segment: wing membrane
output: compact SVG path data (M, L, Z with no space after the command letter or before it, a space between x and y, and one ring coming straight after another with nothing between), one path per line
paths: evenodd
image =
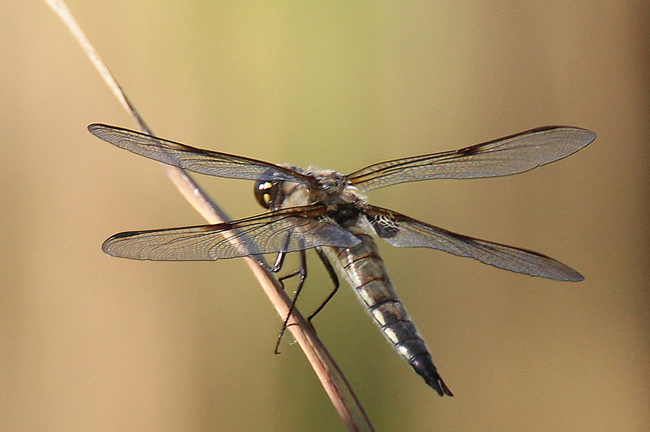
M391 245L401 247L424 247L436 249L460 256L473 258L481 262L499 268L520 273L563 281L580 281L584 279L582 275L573 269L545 255L535 252L478 239L451 232L416 220L391 210L371 206L366 212L366 217L379 236Z
M325 217L326 208L319 206L306 206L268 213L227 223L145 231L124 232L115 235L106 240L102 247L103 251L112 256L131 259L165 261L206 261L280 252L291 252L320 246L351 247L360 243L359 239Z
M401 183L439 178L463 179L504 176L524 172L566 157L585 147L596 138L596 134L586 129L563 126L550 126L535 129L492 141L468 147L458 150L399 159L371 165L348 175L349 180L361 190L366 191Z
M288 168L249 158L201 149L126 129L103 124L90 124L87 129L95 136L118 147L157 161L202 174L228 178L254 180L283 180L310 183L312 179Z

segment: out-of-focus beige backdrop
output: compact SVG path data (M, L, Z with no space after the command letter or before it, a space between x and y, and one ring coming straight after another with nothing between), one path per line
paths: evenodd
M373 192L370 200L448 229L549 254L585 273L585 282L570 284L513 274L436 251L397 249L380 244L397 289L430 347L440 371L457 397L441 399L393 353L346 286L315 322L320 335L339 362L379 431L650 431L648 243L649 56L648 5L644 2L587 1L285 2L73 0L68 5L132 99L158 135L200 147L304 166L312 164L347 172L382 160L457 148L542 125L567 124L593 129L599 137L591 146L568 159L526 174L502 179L422 182ZM19 431L328 431L344 429L297 346L284 341L280 357L272 353L280 322L242 260L207 263L150 263L112 259L100 252L101 241L117 231L197 224L203 222L170 185L159 164L117 149L89 135L85 126L94 121L134 127L62 24L41 1L4 1L0 18L1 217L0 222L0 429ZM249 182L198 178L234 218L258 213ZM327 278L314 262L302 309L312 310L326 294Z

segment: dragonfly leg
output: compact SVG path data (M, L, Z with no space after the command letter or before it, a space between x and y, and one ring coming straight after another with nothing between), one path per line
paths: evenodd
M276 259L274 264L273 267L268 268L271 272L276 273L281 270L282 267L286 256L286 252L285 251L281 251L277 253Z
M300 268L290 273L278 278L278 283L279 281L284 291L285 290L286 292L284 281L291 278L301 274L302 272L302 268Z
M291 303L289 310L283 324L274 350L275 354L280 354L279 347L281 340L288 326L288 322L295 308L296 303L307 277L306 253L304 249L299 251L300 259L300 265L299 269L278 279L284 289L284 280L297 275L300 275L300 279L292 302Z
M282 247L277 254L275 262L273 266L269 266L263 256L264 255L252 255L252 256L262 268L273 273L276 273L280 271L283 265L287 252L291 237L287 235L284 240ZM295 276L299 272L294 272L278 280L281 282L285 279ZM284 284L282 284L283 288L284 290Z
M308 320L311 324L311 321L326 305L334 296L337 292L340 285L338 277L331 263L326 255L320 247L314 248L327 271L332 282L334 287L327 297L315 311L309 315Z

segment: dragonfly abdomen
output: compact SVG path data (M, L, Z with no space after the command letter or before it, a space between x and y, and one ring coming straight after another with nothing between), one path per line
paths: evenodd
M386 338L396 350L430 386L436 390L441 396L445 394L452 396L437 371L425 343L396 293L394 289L382 259L378 252L377 246L372 237L355 229L353 233L363 241L360 245L349 249L333 248L336 252L338 262L342 266L344 274L362 302L368 310Z

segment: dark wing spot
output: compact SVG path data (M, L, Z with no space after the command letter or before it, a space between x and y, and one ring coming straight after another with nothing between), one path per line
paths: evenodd
M478 153L481 152L484 146L483 144L479 144L473 146L462 149L458 151L462 156L470 156Z
M329 212L328 216L332 219L338 224L343 227L348 227L355 224L359 218L360 212L358 208L351 204L347 205L341 205L334 211Z
M384 239L391 238L395 236L399 233L399 224L395 219L391 219L386 216L382 215L367 215L367 219L379 237Z

